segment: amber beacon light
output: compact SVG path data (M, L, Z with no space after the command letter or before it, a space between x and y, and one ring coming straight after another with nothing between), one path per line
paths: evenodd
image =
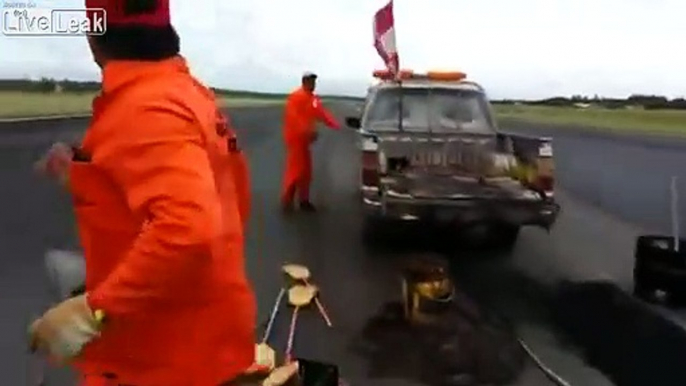
M425 73L415 73L414 71L405 69L399 72L398 77L401 80L407 80L414 79L419 80L421 79L439 81L453 81L458 82L467 78L466 73L459 71L429 71ZM395 79L392 73L387 70L376 70L372 73L374 77L381 80L391 80Z

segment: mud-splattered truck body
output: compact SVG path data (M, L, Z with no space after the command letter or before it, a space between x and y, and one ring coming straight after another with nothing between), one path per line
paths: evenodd
M387 73L376 71L378 83L370 88L360 115L346 119L347 124L358 131L361 161L360 176L360 191L368 223L378 223L378 219L405 221L429 221L460 226L484 225L498 233L503 243L514 244L521 226L532 225L548 229L554 224L560 208L554 198L554 165L551 139L520 135L499 130L492 108L483 88L476 83L469 81L460 72L416 74L403 71L400 81L389 78Z

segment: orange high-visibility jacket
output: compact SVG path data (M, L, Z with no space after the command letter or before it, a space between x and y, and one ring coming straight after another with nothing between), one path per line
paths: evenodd
M88 302L92 309L105 311L106 319L101 336L86 346L76 365L86 374L114 374L117 383L145 386L214 386L239 374L254 362L256 305L254 294L245 273L244 250L244 229L250 204L246 164L217 108L213 94L193 79L181 56L155 63L121 61L106 64L103 74L103 94L94 101L93 119L82 143L82 152L91 158L86 161L73 161L70 168L70 182L81 239L86 261Z
M290 145L304 143L309 143L316 129L316 122L321 121L330 128L338 129L340 126L333 116L323 105L319 97L301 87L290 93L286 102L284 121L284 134L285 142Z

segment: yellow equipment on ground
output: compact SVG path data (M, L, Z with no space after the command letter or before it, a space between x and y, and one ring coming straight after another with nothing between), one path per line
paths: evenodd
M437 313L447 308L453 299L455 291L454 285L450 279L447 262L439 258L423 256L419 258L411 260L402 272L402 289L404 302L405 316L410 323L427 323L435 319Z

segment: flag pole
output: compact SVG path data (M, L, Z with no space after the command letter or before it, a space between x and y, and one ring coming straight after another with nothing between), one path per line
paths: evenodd
M399 75L399 68L397 78L399 94L398 101L398 129L399 131L403 131L403 111L404 103L403 98L404 100L403 93L403 85L402 80Z
M398 103L398 115L399 113L398 122L398 129L401 133L403 130L403 117L404 99L403 84L401 74L400 65L397 46L397 41L396 44L394 58L392 61L396 66L395 70L396 74L395 74L398 85L399 94ZM389 0L394 10L394 0ZM395 28L395 25L392 27ZM396 40L394 37L394 41ZM394 34L395 36L395 29ZM395 22L392 23L395 24Z
M395 40L395 24L393 12L394 6L393 0L389 0L387 4L376 12L374 16L373 28L374 32L374 45L379 55L383 60L387 68L394 76L394 80L397 84L399 93L398 100L398 127L399 131L403 131L403 84L400 72L399 56Z

